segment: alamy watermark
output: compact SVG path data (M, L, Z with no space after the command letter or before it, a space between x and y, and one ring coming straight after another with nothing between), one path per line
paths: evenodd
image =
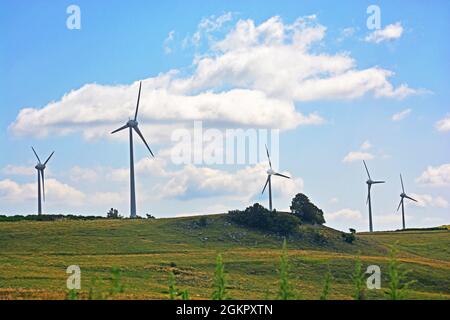
M254 165L262 161L267 161L266 150L266 145L270 150L270 154L274 171L278 168L279 160L279 129L259 129L255 128L243 129L242 128L232 129L205 128L202 121L194 121L193 129L177 129L172 132L171 139L175 145L171 150L171 159L174 164L217 165L227 164L232 165L236 164L243 165Z
M67 7L66 12L69 15L66 20L66 27L70 30L80 30L81 28L81 11L79 6L77 5L71 5Z
M80 290L81 288L81 270L79 266L77 265L71 265L66 269L66 273L69 274L69 275L66 281L66 285L67 289L72 290Z

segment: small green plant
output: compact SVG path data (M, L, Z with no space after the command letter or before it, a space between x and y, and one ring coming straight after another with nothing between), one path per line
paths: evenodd
M186 289L179 291L176 286L176 280L175 275L171 270L169 273L169 299L172 300L176 300L179 296L183 300L188 300L190 299L188 290Z
M401 271L401 265L398 261L396 257L397 253L397 243L392 246L391 245L389 266L388 270L389 274L389 290L386 292L391 300L399 300L404 299L408 289L411 284L415 283L415 281L411 281L407 282L406 280L409 270Z
M112 268L111 273L111 287L108 296L109 298L113 298L116 295L124 292L124 288L122 284L121 283L121 277L120 270L117 268Z
M287 248L286 239L284 239L282 249L282 253L280 259L280 268L279 273L280 277L279 282L279 286L278 299L281 300L287 300L292 299L294 295L293 294L291 290L289 281L288 276L289 268L288 255Z
M354 291L353 298L356 300L364 300L365 298L365 278L364 276L365 274L362 268L361 258L357 258L356 260L354 272L352 276L352 279L354 287Z
M351 244L352 243L356 240L356 230L351 228L349 229L350 233L342 233L341 235L344 241Z
M212 300L224 300L228 299L226 289L226 284L224 270L224 266L221 254L218 254L216 260L216 267L214 277L215 292L214 290L212 297Z
M76 290L74 289L72 289L68 291L66 298L68 300L77 300L78 298L78 294Z
M320 300L328 300L331 285L332 277L331 272L328 270L325 276L324 284L322 292L320 298Z
M171 300L175 300L177 295L176 282L174 273L171 270L169 273L169 279L168 283L169 289L169 299Z

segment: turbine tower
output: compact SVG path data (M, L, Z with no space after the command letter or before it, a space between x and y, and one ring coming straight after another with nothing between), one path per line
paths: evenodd
M373 232L372 211L371 194L371 188L373 184L378 184L385 183L385 181L376 181L372 180L368 169L366 164L364 160L363 161L368 177L368 179L366 182L368 186L368 194L366 204L368 204L369 212L369 228L370 232Z
M129 130L130 159L130 218L136 218L136 200L135 187L134 164L133 138L133 129L137 133L144 143L152 156L154 157L153 153L150 148L140 130L138 126L138 122L137 120L139 105L141 90L141 82L140 82L136 108L134 118L133 120L129 120L125 125L111 132L112 135L117 132L128 128Z
M37 165L35 167L36 171L37 169L38 181L38 215L42 215L42 209L41 188L41 183L42 185L42 192L44 203L45 201L45 186L44 171L48 162L53 155L54 151L51 154L44 163L42 163L34 148L32 147L31 147L38 161Z
M402 175L400 174L401 185L402 187L402 192L400 195L401 199L397 209L397 213L399 210L401 205L402 211L402 222L403 230L405 230L405 221L404 202L404 198L417 202L418 201L409 196L405 193L404 184L403 185Z
M271 212L272 210L272 199L271 180L271 176L273 175L282 177L290 179L291 178L287 176L276 172L272 169L272 166L269 153L266 145L265 147L270 167L267 171L267 178L266 182L262 191L262 195L263 194L268 184L269 188L269 208Z

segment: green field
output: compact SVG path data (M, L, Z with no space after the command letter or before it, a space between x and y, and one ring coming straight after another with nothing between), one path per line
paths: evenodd
M82 284L81 297L86 297L90 288L94 288L96 292L107 291L110 286L111 268L116 266L120 271L124 292L114 297L118 299L168 299L168 273L173 270L179 288L188 290L192 299L209 299L213 290L213 278L216 254L221 253L224 261L229 296L239 299L254 299L275 298L277 293L279 259L281 252L282 238L230 224L223 215L209 216L207 227L200 227L197 217L149 220L110 220L35 222L28 221L0 223L0 299L64 299L67 293L66 284L66 268L70 265L79 265L82 272ZM300 299L317 299L320 295L327 270L331 271L333 277L330 299L351 299L353 287L351 279L356 255L361 257L364 269L371 264L380 265L382 273L382 289L367 291L368 298L385 299L388 278L389 246L398 242L399 258L404 269L411 270L407 279L416 280L406 297L413 299L450 299L450 234L449 230L361 233L352 245L343 241L340 232L324 227L302 226L298 236L288 238L291 284ZM94 277L98 280L92 285Z

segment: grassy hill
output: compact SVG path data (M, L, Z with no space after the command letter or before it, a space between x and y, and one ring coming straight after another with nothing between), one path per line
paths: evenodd
M66 268L70 265L79 265L82 271L82 292L85 297L90 288L100 291L107 291L110 286L111 267L120 268L121 282L126 290L115 298L164 299L168 297L168 272L175 272L178 287L188 290L193 299L209 298L213 289L213 277L216 254L222 253L230 296L234 298L253 299L275 298L277 290L279 260L282 241L281 237L237 226L228 222L224 215L207 216L207 225L203 227L198 223L200 217L195 217L149 220L112 220L36 222L28 221L0 223L0 299L34 298L63 299L66 295ZM382 288L387 288L389 253L389 246L398 241L399 258L404 268L411 270L408 279L417 281L411 288L407 298L416 299L450 299L450 230L421 230L393 232L360 233L353 244L344 242L340 232L327 227L303 226L296 236L288 238L291 283L300 298L307 299L317 299L320 295L327 269L333 274L330 299L350 299L353 291L351 276L357 255L362 259L364 269L371 264L380 265L382 272ZM380 299L386 297L384 289L367 291L368 298Z

